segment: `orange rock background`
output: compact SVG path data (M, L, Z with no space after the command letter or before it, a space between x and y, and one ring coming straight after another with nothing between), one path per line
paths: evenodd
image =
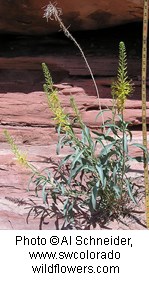
M143 10L143 0L127 0L123 1L115 0L77 0L73 1L63 0L58 0L56 6L61 8L63 12L63 16L62 16L64 23L68 26L70 25L70 30L91 30L108 27L131 22L136 22L142 20ZM15 33L35 35L44 34L48 34L59 30L58 24L54 21L49 21L47 26L45 19L42 18L43 14L43 7L50 2L46 0L35 1L37 0L15 0L11 1L1 0L0 5L0 33Z

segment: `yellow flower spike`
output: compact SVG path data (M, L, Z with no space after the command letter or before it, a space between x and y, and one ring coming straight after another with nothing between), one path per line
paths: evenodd
M46 83L44 86L44 90L46 94L48 102L48 105L50 109L54 116L54 119L56 123L56 125L60 125L62 130L63 130L66 132L70 132L70 123L69 119L65 113L64 114L64 110L61 105L58 94L58 90L54 88L54 87L51 76L47 67L46 64L43 63L42 65L44 74L45 76Z
M25 154L20 152L20 151L15 143L15 142L7 130L6 129L3 131L6 139L8 143L11 147L11 149L15 156L18 162L22 165L26 167L30 167L30 164L28 162Z
M20 152L19 153L16 157L17 157L17 161L23 166L28 167L27 156L24 154Z
M133 85L131 81L129 79L128 81L127 70L127 59L126 50L124 42L120 42L119 45L119 64L117 77L117 81L113 82L112 87L112 95L114 100L115 98L116 102L118 113L122 113L125 107L125 102L129 94L130 95L133 91Z
M58 98L58 95L52 94L50 96L49 102L50 108L54 115L54 120L55 120L57 125L61 125L62 128L64 125L68 125L70 124L68 120L67 116L64 112L63 108L61 107L60 102Z

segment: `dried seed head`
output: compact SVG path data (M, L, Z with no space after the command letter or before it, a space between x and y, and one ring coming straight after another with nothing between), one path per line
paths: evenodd
M46 6L42 8L46 8L44 9L44 13L43 18L46 18L48 22L48 19L52 20L56 20L57 22L58 16L59 18L62 14L62 9L57 7L56 8L57 4L55 1L54 3L48 2L50 3Z

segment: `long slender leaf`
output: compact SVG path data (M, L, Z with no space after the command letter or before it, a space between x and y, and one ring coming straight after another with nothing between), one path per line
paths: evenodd
M128 192L129 195L132 201L136 204L137 203L134 197L133 198L132 189L133 187L131 182L127 179L125 179L126 184Z
M106 184L106 177L105 179L103 169L101 163L100 165L96 165L96 168L100 177L100 179L103 189L105 188Z
M43 203L46 203L47 198L46 185L47 184L46 181L42 187L42 193Z
M121 195L121 190L119 186L117 185L113 185L113 189L118 197L122 196Z
M131 145L131 146L135 146L141 149L145 152L147 153L148 152L147 148L143 145L138 143L134 143L132 144Z
M100 116L105 112L110 111L110 109L103 109L105 110L101 110L96 116L95 120L96 122L99 116Z
M68 155L62 159L58 168L59 169L64 165L65 165L67 161L72 159L74 157L72 156L74 155L70 154Z
M123 148L126 155L128 152L128 146L127 137L125 133L123 136Z
M95 186L93 188L91 196L91 200L92 206L95 211L96 208L96 200L98 193L99 186L99 182L97 182Z
M112 148L115 143L116 142L111 142L111 143L105 146L104 147L101 151L99 155L100 156L107 155L108 153Z
M71 170L72 170L76 163L79 159L82 154L83 154L84 150L84 149L80 151L78 148L76 151L76 154L74 158L71 166Z

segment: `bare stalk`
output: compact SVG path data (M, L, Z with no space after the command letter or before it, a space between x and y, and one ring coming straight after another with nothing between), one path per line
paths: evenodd
M79 50L84 60L90 74L94 85L98 100L99 110L101 111L102 123L104 126L104 119L101 106L99 91L92 71L90 66L82 49L76 40L71 34L66 26L64 25L62 20L60 16L62 15L62 11L60 8L56 7L56 2L53 3L53 5L50 1L49 4L43 8L47 7L46 8L44 11L44 16L47 20L48 22L48 19L53 20L59 21L58 22L61 28L66 36L67 37L72 40Z

